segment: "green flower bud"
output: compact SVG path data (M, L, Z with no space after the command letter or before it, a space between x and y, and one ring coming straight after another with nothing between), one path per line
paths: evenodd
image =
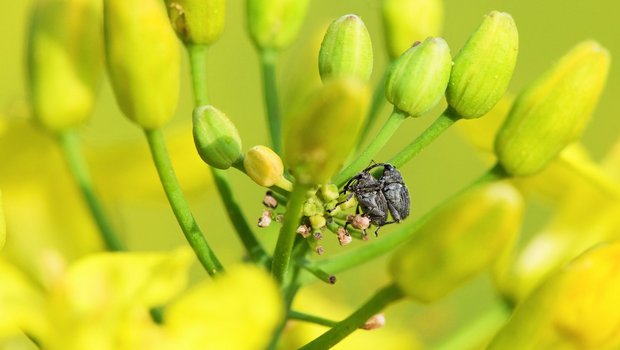
M325 201L328 202L332 201L338 198L340 194L337 185L333 184L325 184L327 185L322 185L319 190L321 198Z
M304 216L309 217L317 215L321 215L324 212L322 204L320 200L313 194L304 202L304 203L302 211L303 215Z
M484 17L482 24L470 37L463 48L455 57L446 94L448 103L459 116L466 119L477 118L485 114L495 106L507 90L516 62L518 50L518 31L510 14L494 11Z
M104 25L108 71L117 102L125 115L144 129L155 129L166 123L172 116L178 101L180 69L180 58L177 40L170 26L162 3L157 0L128 1L124 0L104 0Z
M4 212L4 208L2 202L2 194L0 191L0 250L4 247L6 240L6 222Z
M386 96L389 102L412 117L419 117L439 103L444 94L449 78L452 63L448 45L442 38L428 38L423 43L415 45L402 54L391 67L386 82Z
M483 270L498 256L500 251L514 240L520 222L524 204L519 192L506 182L499 182L474 188L446 204L422 226L406 244L393 255L390 265L390 272L396 283L408 296L418 301L429 302L444 296L467 280Z
M28 87L34 116L37 122L48 130L57 131L78 125L86 120L91 113L96 95L96 88L103 72L103 37L100 25L102 9L98 0L49 0L36 2L31 19L27 53L28 73Z
M294 40L298 33L304 18L308 5L308 0L247 0L247 6L248 26L250 35L255 45L260 49L270 49L279 50L285 48Z
M289 126L285 141L285 156L292 173L301 184L317 184L326 183L329 179L342 165L354 146L368 107L369 95L366 86L357 80L351 79L332 79L320 88L310 101L306 109L300 114L290 119Z
M310 217L309 218L309 219L311 226L315 231L319 230L326 225L326 220L323 215L315 215Z
M165 0L166 5L171 24L173 28L180 40L187 44L204 45L208 45L216 41L221 36L224 26L226 10L226 0Z
M382 12L385 40L390 58L395 59L412 46L415 41L420 41L428 37L439 36L443 20L443 2L440 0L383 0Z
M283 172L284 170L281 158L272 150L268 147L260 145L257 145L248 150L245 156L243 164L247 175L257 184L264 187L269 187L281 183L283 180Z
M195 145L200 156L204 162L213 167L220 169L227 169L242 157L241 144L241 139L235 126L229 118L215 107L209 105L195 108L193 114L193 133Z
M341 17L331 23L324 37L319 54L319 69L320 75L323 81L336 77L351 77L367 82L372 72L373 60L372 46L370 36L363 22L358 16L350 14Z
M509 321L494 338L488 348L505 350L518 349L617 349L620 343L620 270L617 265L620 260L620 243L615 243L596 247L584 253L550 278L538 288L521 304L517 307Z
M495 140L495 152L499 161L506 171L514 176L525 176L537 173L567 145L580 137L584 128L588 121L604 86L609 67L610 59L608 51L593 41L587 41L578 45L561 59L555 66L527 88L519 95Z

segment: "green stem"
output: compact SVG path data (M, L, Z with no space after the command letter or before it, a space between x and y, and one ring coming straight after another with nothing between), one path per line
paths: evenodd
M328 327L332 327L337 326L338 322L317 316L311 315L304 313L291 310L288 314L288 318L290 319L302 321L316 324Z
M427 221L451 199L448 199L441 205L435 208L413 222L405 224L400 228L389 234L382 235L380 240L374 242L346 252L337 256L311 263L315 267L328 273L335 274L360 265L391 251L412 237L425 222ZM451 197L454 198L476 186L499 180L507 177L506 173L500 166L496 165L479 178L464 189Z
M374 139L356 159L332 179L332 182L338 185L339 187L350 178L365 168L376 155L385 145L389 139L407 117L407 114L395 108L385 124Z
M276 280L282 284L284 282L290 263L292 250L296 234L296 230L299 224L300 219L302 215L302 207L306 197L306 192L309 188L308 186L295 184L287 205L287 209L274 252L271 271Z
M230 182L226 176L225 170L216 169L211 167L211 172L215 183L225 207L229 218L235 229L238 234L239 238L249 255L251 260L258 263L265 263L268 259L268 254L257 239L244 216L239 205L236 201L231 187Z
M487 341L507 320L510 314L504 304L498 304L486 312L478 318L459 331L454 335L445 338L446 340L433 347L433 349L440 350L465 349L472 349L481 347L485 341Z
M402 298L404 293L396 286L392 284L381 289L373 296L360 308L344 320L340 322L334 327L301 348L305 350L318 349L328 349L332 347L361 326L370 318L374 315L378 313L390 304Z
M150 149L153 160L166 195L175 216L184 234L186 239L194 251L198 259L211 277L223 271L223 267L208 244L201 231L191 212L188 204L182 192L167 151L163 135L160 129L144 130Z
M58 134L58 138L61 148L70 170L77 184L96 224L107 249L111 251L120 251L125 250L125 248L112 226L105 213L101 202L95 192L93 186L87 165L81 152L79 139L77 132L73 129L68 129Z
M274 151L278 154L282 154L282 143L281 118L279 110L277 88L276 83L275 62L278 54L274 51L268 50L263 50L260 54L260 60L263 84L263 91L270 135Z
M449 108L447 108L427 129L414 140L388 161L388 162L397 167L399 167L403 165L414 157L439 136L457 121L461 118Z
M208 98L206 66L207 46L203 45L188 45L187 50L189 55L193 92L196 106L208 105Z
M336 282L336 278L335 276L324 271L309 263L309 261L300 260L298 264L299 266L313 275L323 282L330 284L335 284Z
M358 148L361 143L365 141L373 125L377 118L379 111L385 102L385 84L389 70L389 66L385 71L377 85L374 90L374 91L370 107L363 125L358 142Z
M218 191L226 209L227 214L234 227L237 234L244 247L253 261L258 262L266 262L268 255L252 231L240 208L234 197L231 184L227 176L225 171L210 167L211 172ZM191 45L187 47L190 61L193 91L196 106L204 105L208 104L206 61L207 46L201 45Z

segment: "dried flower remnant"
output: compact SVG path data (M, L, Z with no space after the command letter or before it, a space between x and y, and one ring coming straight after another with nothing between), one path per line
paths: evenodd
M349 232L343 227L339 227L337 233L338 241L341 246L345 246L351 243L352 242L352 238Z
M360 328L364 329L365 330L372 330L380 328L384 326L386 322L385 316L382 312L378 314L374 315L363 324Z
M306 225L300 225L295 232L305 238L309 237L311 233L310 228Z
M264 210L262 214L258 221L258 227L263 228L270 226L272 219L272 212L268 210Z
M276 198L274 197L272 192L271 191L267 191L264 198L263 199L262 203L265 207L273 209L277 208L278 204L278 202Z

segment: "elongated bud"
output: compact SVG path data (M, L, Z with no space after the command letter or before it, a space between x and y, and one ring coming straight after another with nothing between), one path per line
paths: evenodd
M503 248L513 241L522 217L523 201L519 193L505 181L479 187L469 191L445 205L428 221L422 226L412 239L393 255L390 265L390 272L396 283L410 298L425 302L430 302L444 296L487 267Z
M177 40L170 26L162 3L157 0L128 1L124 0L104 0L104 25L108 71L117 102L125 115L144 129L155 129L166 123L172 116L177 104L179 90L180 58Z
M241 144L241 139L235 126L229 118L223 113L211 105L197 107L193 113L193 133L195 145L200 156L204 162L213 167L220 169L227 169L242 157Z
M4 247L6 240L6 222L4 214L4 208L2 200L2 194L0 191L0 250Z
M27 53L28 71L28 87L35 119L41 125L48 130L57 131L78 125L88 118L92 110L96 94L96 88L103 72L103 34L100 27L102 8L98 0L49 0L47 1L38 1L32 13Z
M372 72L373 60L372 46L370 36L362 20L356 15L349 14L341 17L330 24L322 42L319 57L319 70L322 80L325 81L331 78L346 77L357 78L364 82L367 82Z
M505 93L513 73L516 62L518 50L518 31L510 14L494 11L484 17L482 24L470 37L463 48L455 57L446 94L448 103L459 116L468 119L477 118L485 114L493 108Z
M354 79L332 79L319 89L310 101L306 109L302 113L291 119L285 141L285 156L292 173L301 184L317 184L326 183L331 176L339 169L354 146L368 106L369 94L365 85Z
M525 176L537 173L567 145L580 137L597 103L608 73L610 58L607 50L594 41L587 41L578 45L561 59L555 66L522 92L515 102L508 117L499 132L495 141L495 151L501 165L513 176Z
M620 345L620 272L618 265L620 258L620 243L616 242L609 245L596 247L586 252L572 262L567 267L550 278L522 303L517 308L509 321L491 342L489 349L500 349L504 350L519 349L614 349Z
M439 36L443 22L443 2L440 0L384 0L382 8L383 24L386 44L388 53L391 59L395 59L412 46L414 42L423 40L428 37Z
M391 67L386 82L386 96L389 102L412 117L419 117L436 105L444 95L449 78L452 63L448 45L442 38L428 38L422 43L414 45L401 55Z
M272 186L282 181L284 169L281 158L272 150L268 147L260 145L257 145L248 150L244 159L244 167L247 174L252 180L261 186L268 187Z
M306 13L308 5L308 0L247 0L247 6L248 26L250 35L255 45L260 49L270 49L279 50L285 48L296 38Z
M165 0L169 18L172 26L177 35L185 44L200 45L208 45L216 41L221 36L224 26L226 11L226 0Z

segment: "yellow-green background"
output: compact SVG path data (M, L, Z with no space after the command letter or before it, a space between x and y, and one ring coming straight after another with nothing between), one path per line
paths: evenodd
M620 56L620 26L618 22L620 2L612 1L515 0L511 1L445 1L445 23L444 36L455 54L484 14L494 9L512 13L519 29L520 53L510 91L516 93L571 47L584 39L594 38L611 51L612 67L605 92L584 137L584 143L597 160L619 136L620 124L617 108L620 91L620 73L613 60ZM211 101L237 124L246 149L256 144L265 144L267 140L260 86L257 56L246 34L243 0L230 0L224 36L209 49L208 67ZM484 168L474 151L453 131L449 131L418 157L401 169L412 194L413 210L412 219L431 208L482 172ZM372 79L376 82L385 66L386 56L383 50L379 0L313 0L299 39L282 56L278 67L282 98L287 96L286 87L292 85L297 76L317 73L316 58L306 54L315 50L323 28L333 19L347 13L357 13L365 22L373 39L376 64ZM130 248L135 250L166 249L184 242L162 193L132 198L130 191L124 196L103 193L107 206ZM426 341L434 342L462 322L484 309L493 300L486 279L479 279L437 305L420 307L406 302L388 310L388 328L413 330ZM0 13L0 115L4 118L22 118L28 115L24 74L25 36L29 9L33 1L3 1L3 9ZM92 121L83 127L84 147L91 163L101 159L100 154L130 146L143 158L149 157L139 129L123 118L116 106L108 84L104 81ZM207 186L198 186L189 195L193 209L209 240L226 264L237 261L241 255L241 249L226 218L216 193ZM381 259L350 273L341 274L335 286L316 285L314 288L324 293L334 302L353 306L358 305L386 280ZM0 187L12 186L7 175L18 169L26 173L17 175L27 178L46 173L46 169L37 166L37 152L16 151L0 160ZM231 171L236 193L252 225L260 214L263 190L237 172ZM376 160L382 161L418 134L433 118L429 117L408 121ZM184 61L184 77L179 107L173 122L190 138L189 120L192 101L186 65ZM113 167L124 162L109 161L93 165L95 184L104 182L107 173L124 171ZM9 228L8 237L33 234L8 217ZM45 139L44 133L36 131L9 137L27 145L31 137ZM273 228L257 231L265 244L271 248L277 230ZM544 208L537 206L527 212L531 227L545 214ZM326 257L344 250L332 242L326 244ZM54 194L61 208L67 196L76 196L75 192ZM148 168L140 175L153 179L157 176L152 168ZM385 228L381 234L389 236L391 228ZM6 140L9 136L0 131L0 136ZM385 118L388 112L387 106L381 115ZM73 213L65 212L69 221ZM205 170L199 176L209 176ZM32 220L37 220L34 209ZM62 228L63 217L58 222Z

